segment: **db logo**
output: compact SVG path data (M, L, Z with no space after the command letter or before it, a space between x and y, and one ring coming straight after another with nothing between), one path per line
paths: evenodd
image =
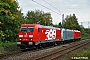
M56 38L56 30L52 29L48 30L47 29L45 33L47 37L45 40L51 40Z

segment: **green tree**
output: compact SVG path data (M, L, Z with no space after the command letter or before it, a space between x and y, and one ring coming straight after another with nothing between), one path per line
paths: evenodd
M17 32L18 29L20 24L22 23L23 17L21 11L20 9L19 11L19 7L17 1L13 0L0 0L0 33L1 37L0 35L1 41L3 37L6 37L6 40L9 41L15 41Z
M33 23L45 25L52 25L52 18L50 13L45 13L44 11L36 10L34 11L28 11L25 18L26 23Z
M79 25L77 20L78 20L75 15L76 14L70 15L72 14L68 15L67 15L63 23L63 27L69 29L73 29L80 30L80 25Z

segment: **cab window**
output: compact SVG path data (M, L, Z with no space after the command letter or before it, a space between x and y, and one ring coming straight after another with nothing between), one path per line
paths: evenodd
M34 32L34 28L33 27L31 28L30 26L28 29L27 27L27 32Z
M27 32L27 27L21 27L20 31L23 32Z
M34 32L34 27L21 27L20 31L23 32Z

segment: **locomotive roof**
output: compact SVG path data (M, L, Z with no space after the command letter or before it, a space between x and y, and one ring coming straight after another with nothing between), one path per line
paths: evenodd
M59 29L60 31L60 28L58 28L51 26L43 26L42 24L42 28L48 28L55 29Z
M73 31L78 32L79 32L81 31L75 30Z
M21 24L21 26L32 26L39 25L41 24Z

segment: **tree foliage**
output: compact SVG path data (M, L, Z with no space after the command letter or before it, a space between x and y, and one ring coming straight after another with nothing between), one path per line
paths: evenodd
M18 3L14 0L0 0L0 35L1 41L3 37L7 37L6 41L7 40L11 41L9 40L14 41L16 38L16 34L17 30L19 27L19 26L21 23L23 19L23 17L21 13L21 9L20 11L19 8Z
M88 29L83 27L83 25L79 25L77 17L76 18L75 14L71 15L72 14L68 15L67 15L63 22L62 27L65 28L70 29L77 30L81 31L81 36L86 36L90 35L90 29L88 27Z
M76 14L71 15L71 13L69 16L68 14L63 22L63 27L69 29L73 29L80 30L80 25L79 25L77 20L78 20L75 15Z
M45 13L44 11L36 10L34 11L28 11L25 18L26 23L32 23L44 25L52 25L52 18L50 13Z

